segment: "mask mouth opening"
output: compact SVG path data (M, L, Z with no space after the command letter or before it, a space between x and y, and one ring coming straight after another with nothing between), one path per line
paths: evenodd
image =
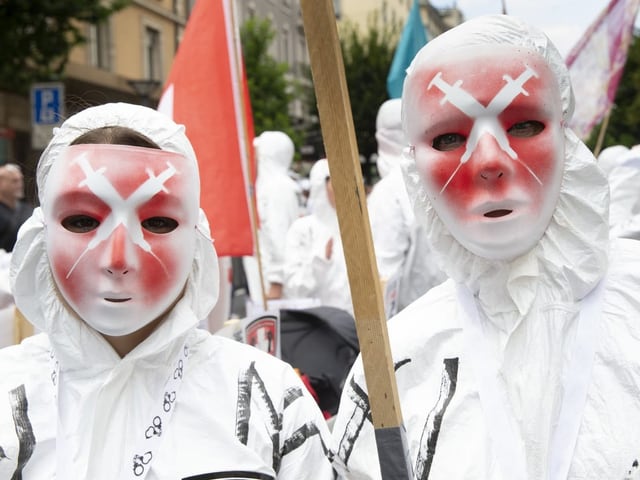
M133 298L129 297L127 298L105 298L104 300L108 302L119 303L127 302Z
M484 214L485 217L492 218L498 218L509 215L513 212L513 210L505 209L496 209L498 210L493 210L488 212Z

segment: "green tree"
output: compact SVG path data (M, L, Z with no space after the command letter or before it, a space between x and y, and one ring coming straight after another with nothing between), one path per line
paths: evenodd
M640 143L640 37L636 35L633 39L628 52L628 56L616 95L602 145L602 149L614 145L623 145L630 147ZM593 130L587 144L592 150L595 146L602 125L598 125Z
M128 4L130 0L2 0L0 11L0 83L0 89L25 94L32 82L60 80L66 66L71 49L87 40L81 30L81 22L97 23L105 20L110 15Z
M297 146L300 142L299 134L293 127L289 112L289 104L294 99L295 85L286 79L286 74L289 70L289 65L284 62L278 62L267 52L275 37L275 32L272 27L270 20L251 17L241 25L240 32L243 56L248 82L249 93L253 116L254 129L256 135L268 130L282 131L288 134Z
M366 32L360 32L355 24L346 22L340 26L339 33L344 65L359 153L366 159L365 172L366 180L371 181L368 161L372 154L377 153L377 143L375 137L375 128L377 112L381 104L388 99L386 84L386 79L393 57L394 50L397 43L401 26L398 22L382 25L379 14L375 12L368 19Z

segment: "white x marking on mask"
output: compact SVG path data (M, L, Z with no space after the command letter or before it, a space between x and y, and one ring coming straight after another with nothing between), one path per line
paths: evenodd
M121 223L125 227L133 243L155 257L148 242L144 238L142 228L136 214L137 208L149 200L161 191L167 191L164 185L177 172L175 168L170 162L166 162L167 168L157 176L153 172L150 168L145 169L149 178L145 181L125 200L103 174L107 167L102 167L97 170L93 169L86 154L84 154L76 160L86 177L80 182L79 187L87 186L92 193L110 207L111 211L98 227L95 235L69 271L65 277L68 278L86 253L98 246L101 242L107 239Z
M498 121L498 117L513 101L519 94L530 95L522 86L531 78L539 76L526 64L525 69L515 80L508 75L502 75L506 83L486 107L479 102L468 92L461 87L463 80L458 80L452 85L442 79L442 72L438 72L428 85L427 90L434 86L445 94L440 102L441 106L448 102L457 108L466 115L474 120L473 126L468 138L465 152L460 159L460 163L466 163L475 149L483 133L488 133L494 137L499 145L512 159L516 159L517 155L510 145L505 132L501 127Z

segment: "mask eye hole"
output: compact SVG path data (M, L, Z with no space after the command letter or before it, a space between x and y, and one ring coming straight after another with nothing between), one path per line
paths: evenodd
M439 151L451 151L456 149L464 145L466 141L466 137L460 134L456 133L446 133L438 136L434 139L432 144L433 148Z
M151 217L144 220L141 223L142 228L152 233L160 234L164 234L169 233L177 228L179 224L176 220L166 217Z
M510 127L507 131L510 136L521 138L526 138L535 136L541 133L545 129L545 125L539 121L531 120L529 121L519 122Z
M72 215L67 217L62 220L61 225L67 230L74 233L86 233L95 230L101 224L98 220L90 216L84 215Z

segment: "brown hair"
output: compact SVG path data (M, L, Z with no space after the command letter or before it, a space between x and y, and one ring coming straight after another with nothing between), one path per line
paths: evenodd
M106 126L91 130L81 135L71 142L71 145L86 144L106 144L125 145L159 149L161 148L148 137L130 128L121 126Z

